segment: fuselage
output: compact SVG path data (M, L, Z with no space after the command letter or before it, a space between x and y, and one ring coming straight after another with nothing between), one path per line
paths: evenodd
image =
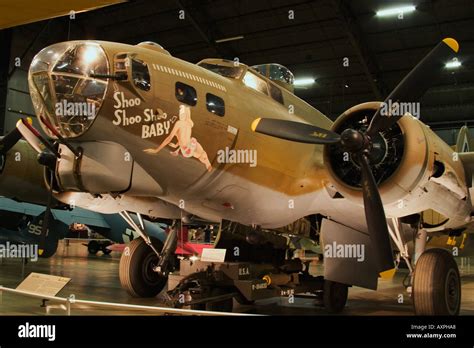
M346 198L334 199L328 191L332 178L323 161L323 145L309 145L281 140L252 132L251 125L256 118L276 118L310 123L327 129L332 127L332 122L320 112L288 91L243 64L215 59L205 60L195 65L173 57L159 46L144 44L134 46L109 42L75 41L50 46L37 54L35 66L30 69L30 87L37 114L43 114L72 145L83 149L83 159L75 159L62 144L63 155L57 164L56 177L62 192L86 192L98 195L141 197L155 197L188 213L216 221L224 219L266 227L281 227L309 214L320 213L361 229L366 226L362 204L355 204ZM71 200L72 195L58 195L58 199ZM90 114L76 116L74 110ZM81 110L80 102L88 104ZM132 204L127 210L135 210Z
M197 65L189 63L150 48L113 43L99 42L106 55L108 67L114 67L114 57L127 52L133 60L145 63L149 74L150 87L145 90L127 81L109 79L100 109L92 124L84 133L70 139L73 144L93 141L116 142L121 144L142 167L159 185L162 191L159 198L179 206L181 201L185 211L210 218L235 220L246 224L273 225L285 225L308 213L308 203L299 202L301 198L321 190L327 177L322 158L322 146L306 145L283 141L256 134L251 131L251 124L257 117L269 117L311 122L330 129L332 122L317 110L281 87L242 64L235 65L242 71L237 78L225 77ZM284 103L247 85L242 81L247 71L281 93ZM149 154L143 150L157 148L173 130L174 125L181 126L184 139L189 139L189 143L181 139L180 149L165 146L158 154ZM209 93L224 101L224 115L220 116L210 110L206 98ZM186 149L196 152L191 139L205 152L212 167L209 171L197 156L185 154ZM177 83L195 90L197 100L177 99ZM191 125L180 121L180 109L183 105L188 109ZM61 46L58 57L66 50L68 46ZM178 136L171 141L175 143L180 141ZM48 51L55 50L54 46L44 49ZM59 63L52 62L53 67Z

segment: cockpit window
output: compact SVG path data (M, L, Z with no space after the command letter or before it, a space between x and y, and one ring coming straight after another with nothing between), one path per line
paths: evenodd
M281 104L285 105L284 104L284 102L282 92L280 89L272 84L269 84L270 90L270 94L273 99Z
M238 79L242 76L243 68L241 67L234 67L218 65L214 64L204 63L200 63L199 66L206 69L225 77L236 79Z
M268 88L267 83L266 81L255 74L249 71L247 71L243 79L243 81L246 86L265 94L268 95Z
M132 59L132 79L135 86L143 90L148 91L149 91L151 87L150 76L148 69L148 67L146 63L138 59L133 58L135 59Z

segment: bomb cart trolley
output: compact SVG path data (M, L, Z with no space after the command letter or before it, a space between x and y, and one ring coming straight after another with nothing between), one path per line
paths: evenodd
M288 297L308 296L302 294L311 294L319 305L323 305L328 311L333 313L342 311L347 301L348 285L326 280L321 276L313 276L308 273L309 263L304 264L300 259L292 259L279 266L266 263L262 264L246 262L228 262L216 263L185 259L180 261L180 269L179 274L170 274L168 282L169 293L173 305L178 308L188 306L193 309L214 311L229 312L233 311L233 300L245 305L250 305L259 300L278 297Z

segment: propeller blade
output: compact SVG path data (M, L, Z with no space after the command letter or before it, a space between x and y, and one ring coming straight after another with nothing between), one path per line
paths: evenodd
M54 172L50 170L49 191L47 199L47 203L44 217L42 225L40 240L38 250L40 256L43 254L46 249L46 239L51 218L52 213L51 212L51 207L53 199L53 192L54 176Z
M376 258L377 271L380 273L394 268L393 255L384 209L376 183L369 165L369 161L366 154L361 152L357 154L358 161L361 167L361 172L362 176L361 180L365 213L369 235L371 239L373 252Z
M382 130L388 129L403 116L397 113L391 115L389 108L401 102L417 102L440 76L446 62L456 54L459 50L459 45L457 41L451 38L445 38L426 55L405 77L390 94L375 114L367 130L367 134L371 136ZM381 108L383 104L386 108Z
M38 134L33 131L27 125L31 126L32 122L31 119L27 118L27 119L19 119L16 125L16 128L30 145L34 149L39 153L43 152L42 144L38 137Z
M340 141L340 137L337 133L312 125L293 121L264 118L259 118L254 120L251 127L254 132L256 132L287 140L303 143L316 144L332 144Z
M43 153L43 146L45 147L54 154L56 158L60 158L60 154L58 152L50 142L42 136L37 129L33 127L31 119L27 118L28 119L21 119L17 122L16 127L28 143L39 153Z
M17 128L15 128L1 139L0 142L0 153L5 154L19 141L22 137L21 133L19 132Z

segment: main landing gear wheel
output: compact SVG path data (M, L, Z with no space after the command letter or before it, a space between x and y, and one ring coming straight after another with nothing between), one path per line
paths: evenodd
M416 315L458 315L460 310L461 294L461 282L458 267L452 255L449 251L442 249L429 249L423 253L417 261L414 273L413 286L413 302Z
M88 252L92 255L96 255L100 249L99 243L96 241L90 241L87 246L88 248Z
M107 241L102 243L101 244L101 248L102 252L106 255L108 255L113 251L107 248L110 247L108 246L112 245L112 243Z
M133 297L153 297L159 294L163 289L167 282L167 278L154 271L154 267L158 264L158 257L142 238L137 238L132 241L124 251L120 260L119 273L120 281L123 288ZM160 252L164 244L160 241L152 238L152 244Z
M102 250L105 255L109 255L112 251L113 250L107 249L107 246L104 246L102 249Z
M324 280L323 299L323 304L326 310L327 310L331 313L337 313L341 312L344 308L346 304L348 296L348 285L340 283L327 280Z

